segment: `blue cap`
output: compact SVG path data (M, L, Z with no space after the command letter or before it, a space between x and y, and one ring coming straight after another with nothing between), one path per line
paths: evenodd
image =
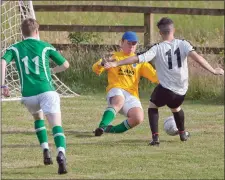
M126 31L122 37L122 39L126 39L127 41L136 42L138 41L138 38L135 32L129 31L127 31L127 33Z

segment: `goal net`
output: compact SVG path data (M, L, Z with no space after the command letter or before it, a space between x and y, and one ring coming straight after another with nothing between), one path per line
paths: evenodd
M16 1L8 1L0 0L1 4L1 8L0 13L1 11L1 26L0 30L1 34L0 39L1 45L0 43L1 50L0 55L2 56L8 46L22 40L22 36L21 32L20 27L22 20L28 17L35 18L35 14L33 8L32 1L24 1L20 0ZM21 98L20 87L19 75L17 69L16 71L15 63L11 63L7 65L6 82L5 82L8 86L10 90L10 97L6 98L5 97L1 97L2 102L3 101L7 101L18 100ZM79 95L74 92L58 79L56 75L52 75L53 80L56 90L60 95L62 97L71 97Z

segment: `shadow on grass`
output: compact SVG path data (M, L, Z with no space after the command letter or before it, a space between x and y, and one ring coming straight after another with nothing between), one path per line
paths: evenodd
M99 142L87 142L87 141L79 143L67 143L68 148L70 145L71 147L78 146L106 146L113 147L122 145L133 146L147 146L151 147L147 144L149 144L149 140L130 139L129 139L124 140L109 141ZM3 148L38 148L41 146L38 144L6 144L1 146ZM159 142L164 143L169 143L171 144L179 142L179 140L162 140ZM50 148L53 148L54 146L54 144L50 143L49 144Z
M30 172L18 171L20 172L15 171L5 172L3 170L2 174L7 175L13 175L11 174L18 175L23 175L28 174L26 175L30 174L28 175L35 174L37 173L35 172ZM13 168L16 169L22 169L20 168ZM38 166L37 165L37 167L38 167ZM4 178L3 177L3 179L4 179Z
M74 136L78 138L86 138L85 141L81 142L73 143L67 143L67 146L81 145L106 146L116 146L120 145L139 146L146 146L149 144L150 140L150 139L127 139L111 140L110 138L108 142L107 139L102 140L104 141L100 141L98 140L102 137L98 137L94 136L94 133L90 131L78 131L68 130L70 131L65 131L66 136ZM2 148L33 148L40 147L40 145L38 144L2 144ZM2 134L20 134L33 135L36 133L32 131L2 131ZM163 142L170 143L177 143L177 141L175 140L165 140L161 139L160 142L165 143ZM103 134L103 136L117 136L117 134L109 134L108 132L107 134ZM49 142L49 146L52 147L55 145ZM99 141L94 142L93 143L93 138L97 138L95 139ZM91 139L92 139L89 143L88 141L89 137ZM120 134L118 134L118 135L122 135Z
M5 148L36 148L41 146L38 144L5 144L7 145L3 145L0 147Z
M65 131L65 134L68 135L75 135L75 137L80 138L91 138L95 137L93 132L91 131L75 131L69 130L71 131Z
M127 144L140 145L149 145L150 140L148 138L147 140L145 139L139 140L141 139L127 139L123 140L120 140L115 142L121 145L124 144L129 145ZM177 141L175 140L160 140L160 143L166 143L164 142L169 143L177 143Z
M2 131L1 133L2 135L7 134L20 134L27 135L31 135L35 134L35 131L20 131L14 130L16 131Z
M25 169L23 168L27 169L40 168L45 167L43 168L47 167L43 164L43 165L38 164L40 165L36 165L24 166L24 168L18 167L14 167L13 169ZM7 174L9 172L4 172L4 174ZM16 174L20 172L14 172ZM11 169L12 168L5 168L7 169Z
M74 135L79 138L81 138L94 137L94 136L93 132L89 131L82 131L84 132L79 131L67 130L69 131L65 131L65 135L67 136L68 135ZM8 134L17 134L30 135L34 135L35 133L35 131L18 131L14 130L16 131L4 131L0 132L3 134L1 135Z
M44 165L37 165L35 166L29 166L23 167L25 168L17 167L19 168L14 167L13 169L15 169L15 171L4 171L3 169L2 174L2 175L6 176L7 175L18 175L18 177L21 177L21 175L30 175L35 174L37 173L35 169L39 169L41 168L45 169L47 167ZM45 173L49 175L50 174L55 175L56 173L54 172L48 171ZM24 168L27 170L33 169L35 170L34 172L30 171L28 172L24 171ZM3 177L2 179L4 179ZM19 178L18 180L20 180Z

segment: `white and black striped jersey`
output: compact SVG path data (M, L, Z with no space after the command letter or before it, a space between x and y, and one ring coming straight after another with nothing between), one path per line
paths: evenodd
M185 40L175 39L170 42L166 41L153 45L149 50L144 53L138 55L139 60L140 64L142 62L148 62L152 60L155 56L155 66L159 82L163 87L168 89L172 91L177 94L182 95L186 94L188 87L188 74L187 57L189 52L194 50L193 46L188 42Z

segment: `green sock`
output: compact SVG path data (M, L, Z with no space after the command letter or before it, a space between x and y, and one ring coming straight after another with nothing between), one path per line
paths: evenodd
M124 120L121 124L114 126L109 130L109 133L122 133L130 129L131 128L129 124L128 125L128 120Z
M58 152L61 151L65 154L66 145L66 141L63 129L61 126L54 126L52 129L53 134L54 138L54 141Z
M39 141L39 142L43 149L47 148L48 149L49 149L48 144L48 140L47 131L46 129L44 120L40 120L42 119L38 120L35 120L34 125L37 137Z
M107 126L112 122L116 115L116 112L114 108L110 107L108 107L105 111L102 117L102 119L99 125L99 127L103 127Z

